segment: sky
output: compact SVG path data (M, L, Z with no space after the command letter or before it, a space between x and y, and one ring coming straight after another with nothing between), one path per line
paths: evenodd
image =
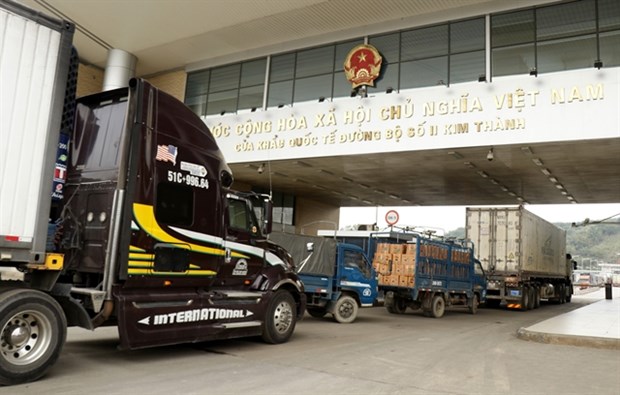
M388 211L395 210L398 214L398 221L394 226L399 227L419 227L438 230L439 235L465 226L465 206L426 206L422 207L345 207L340 209L339 230L354 224L376 224L381 229L387 228L386 215ZM524 205L527 210L550 222L555 223L561 222L578 223L583 222L587 217L591 221L603 220L615 215L614 219L620 219L620 204L563 204L561 205Z

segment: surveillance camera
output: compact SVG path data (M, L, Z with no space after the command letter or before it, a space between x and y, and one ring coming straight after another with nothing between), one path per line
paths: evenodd
M262 174L264 171L264 164L261 164L258 168L257 170L258 174Z
M489 161L493 161L494 157L493 150L491 150L493 149L489 150L488 155L487 153L486 159Z

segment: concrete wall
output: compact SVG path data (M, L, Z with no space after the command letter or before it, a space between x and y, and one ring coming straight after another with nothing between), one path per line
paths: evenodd
M78 80L76 93L77 97L81 97L99 92L101 92L103 84L103 80L104 70L95 66L87 65L80 63L78 67Z
M339 207L297 196L296 195L295 214L295 232L308 235L316 235L318 230L333 230L338 229L339 215ZM326 222L316 222L318 221L328 221Z
M183 102L185 97L185 93L187 74L184 70L178 70L150 76L144 78L156 87L173 96L177 99Z
M145 79L158 88L173 96L179 100L184 101L187 73L183 70L177 70L146 77ZM95 66L79 63L78 74L77 97L81 97L102 91L104 74L104 70Z

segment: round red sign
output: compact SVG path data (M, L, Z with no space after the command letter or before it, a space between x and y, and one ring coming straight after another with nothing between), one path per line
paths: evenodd
M396 210L391 210L386 213L385 219L388 225L392 226L393 225L397 223L399 219L399 215Z

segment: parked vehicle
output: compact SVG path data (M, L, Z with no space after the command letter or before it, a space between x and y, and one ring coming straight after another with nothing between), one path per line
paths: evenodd
M0 19L3 27L0 83L2 90L0 164L0 267L18 269L24 279L0 281L0 385L10 385L39 379L56 361L66 340L66 326L79 326L91 330L104 325L117 325L122 350L245 336L261 336L269 344L288 341L305 309L304 289L285 250L265 239L271 228L271 201L264 196L232 191L233 176L207 126L184 104L142 80L132 79L127 87L73 100L64 93L75 89L75 76L68 78L68 71L77 69L75 53L70 63L73 24L44 16L17 3L3 0L0 4ZM266 220L260 224L255 215L257 209L264 211ZM68 133L68 146L59 136Z
M273 232L270 236L270 240L274 241L292 254L298 274L303 283L307 299L307 312L314 317L324 317L327 313L332 314L335 320L340 323L350 323L356 320L359 307L372 307L376 301L378 292L377 281L377 275L363 249L355 245L338 242L332 238L328 238Z
M523 206L498 208L466 208L466 237L474 242L477 247L478 257L489 278L487 293L487 305L499 305L526 310L538 308L541 300L545 299L561 303L570 302L573 290L572 283L573 263L566 251L566 232L523 208Z
M373 266L379 274L379 290L384 293L384 305L389 312L395 314L403 314L407 308L422 309L425 315L440 318L448 306L463 306L468 308L472 314L476 313L480 303L484 302L486 294L486 279L480 263L474 258L473 245L464 241L453 241L413 232L403 231L376 232L370 231L351 231L339 233L338 239L359 245L366 249L368 255L373 257ZM323 231L319 233L326 236L331 233Z

